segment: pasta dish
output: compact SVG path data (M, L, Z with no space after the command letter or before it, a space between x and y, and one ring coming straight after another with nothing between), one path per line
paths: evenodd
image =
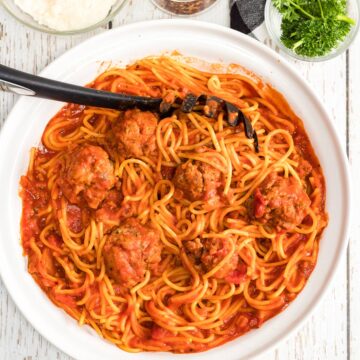
M215 96L235 106L255 130L256 140L246 136L244 124L230 125L224 108L215 109L213 116L206 116L205 105L197 103L188 114L175 102L167 115L135 109L120 111L67 104L51 119L43 133L40 146L32 149L27 173L20 180L23 209L21 224L22 244L28 260L28 271L51 301L83 325L89 325L101 336L126 351L167 351L182 353L203 351L218 346L262 325L266 321L286 308L303 289L316 264L321 234L327 224L325 183L321 168L301 121L293 112L281 94L250 72L234 65L221 72L215 65L210 71L200 70L174 56L161 56L141 59L125 68L110 68L88 85L94 89L168 99L185 99L188 94Z

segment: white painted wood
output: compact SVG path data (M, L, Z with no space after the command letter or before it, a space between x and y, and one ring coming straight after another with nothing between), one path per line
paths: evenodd
M303 328L273 351L259 358L259 360L314 360L360 359L360 294L358 283L360 272L360 245L357 239L360 234L360 226L355 217L359 212L353 211L354 222L352 229L349 261L344 260L331 289L319 308ZM356 44L350 51L347 67L346 55L325 63L315 64L292 61L301 73L311 84L318 93L330 111L341 136L345 148L346 144L347 94L348 92L350 134L349 149L354 178L360 176L360 90L360 37ZM68 37L59 37L43 34L29 29L17 23L0 8L0 63L30 72L37 73L49 63L68 49L87 38L99 32L106 31L106 27L84 35ZM40 360L51 359L68 360L71 358L58 350L39 335L17 310L0 280L0 360ZM130 0L112 23L114 27L124 24L149 19L169 18L170 16L160 11L148 0ZM214 8L204 14L193 18L203 21L208 21L225 26L229 26L229 17L228 0L221 0ZM14 103L13 95L0 93L0 127ZM346 272L349 268L349 278Z
M348 326L350 334L349 340L350 354L350 359L356 359L360 357L360 290L359 286L360 272L360 244L359 240L360 236L360 224L359 217L360 211L359 207L360 195L359 185L360 171L360 71L360 37L358 36L349 54L349 72L348 76L349 86L349 119L349 141L348 145L352 176L354 197L352 213L352 223L349 250L348 253L348 270L349 310L350 317Z

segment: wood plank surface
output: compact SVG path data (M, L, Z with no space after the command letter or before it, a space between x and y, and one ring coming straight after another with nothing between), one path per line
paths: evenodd
M360 177L360 36L358 36L350 51L347 58L348 66L348 71L347 80L348 84L347 101L348 115L347 120L348 124L347 147L351 167L353 199L352 210L352 222L350 236L350 241L347 255L348 291L349 306L348 307L348 329L349 335L348 339L349 359L360 359L360 289L359 285L360 273L360 210L359 206L360 200L360 189L359 185Z
M318 309L308 322L293 336L273 350L259 358L259 360L315 360L360 359L360 293L358 282L360 275L360 243L358 239L360 232L360 222L356 217L359 212L355 205L353 211L353 225L351 229L351 243L347 258L343 262L331 289ZM310 83L322 99L332 115L334 123L341 135L343 146L348 149L354 178L358 181L360 174L360 68L360 37L348 53L328 62L313 64L290 60L298 70ZM78 36L60 37L44 34L31 30L16 22L0 7L0 63L26 71L37 73L66 50L93 35L107 30L108 26L90 33ZM57 349L35 331L16 308L0 280L0 360L37 360L54 359L69 360L70 358ZM169 18L170 16L157 9L149 0L129 0L113 22L112 27L143 20ZM229 26L228 0L221 0L214 8L194 19L216 23ZM9 94L0 93L0 126L5 120L7 115L14 103L14 97ZM359 192L354 197L359 200Z

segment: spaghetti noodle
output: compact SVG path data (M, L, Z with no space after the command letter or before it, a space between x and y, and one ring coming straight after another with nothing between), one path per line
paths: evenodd
M321 169L301 122L293 113L282 96L254 75L231 65L226 72L201 71L173 57L152 57L140 60L124 69L110 69L99 76L90 86L97 89L154 97L165 97L172 94L183 99L188 93L215 95L237 106L249 119L258 136L259 152L255 152L253 140L245 136L242 124L235 127L228 126L222 111L212 120L196 108L187 115L176 108L169 117L162 119L154 113L129 110L125 112L68 104L49 122L43 134L41 146L32 149L27 174L21 178L23 213L21 225L24 252L28 257L28 270L53 303L64 310L81 324L88 324L102 336L126 351L161 351L184 352L203 351L222 344L255 328L285 308L303 288L316 263L321 234L327 223L325 208L325 184Z

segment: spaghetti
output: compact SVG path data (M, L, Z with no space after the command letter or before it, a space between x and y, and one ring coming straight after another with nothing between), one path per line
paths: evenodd
M64 310L81 324L88 324L102 336L126 351L160 351L185 352L203 351L218 346L255 328L284 309L304 287L316 263L321 233L328 223L325 208L325 184L321 168L302 125L281 95L254 75L234 65L225 72L201 71L174 57L153 57L140 60L124 69L110 69L99 76L90 86L97 89L154 97L166 97L170 94L183 98L189 93L215 95L237 106L249 119L258 136L259 152L254 152L254 141L245 136L242 124L235 127L228 126L222 111L212 120L197 109L186 115L176 108L168 118L160 119L155 113L130 110L125 112L68 104L49 122L43 134L41 147L32 149L27 174L21 178L23 213L21 225L24 252L28 257L28 270L53 303Z

